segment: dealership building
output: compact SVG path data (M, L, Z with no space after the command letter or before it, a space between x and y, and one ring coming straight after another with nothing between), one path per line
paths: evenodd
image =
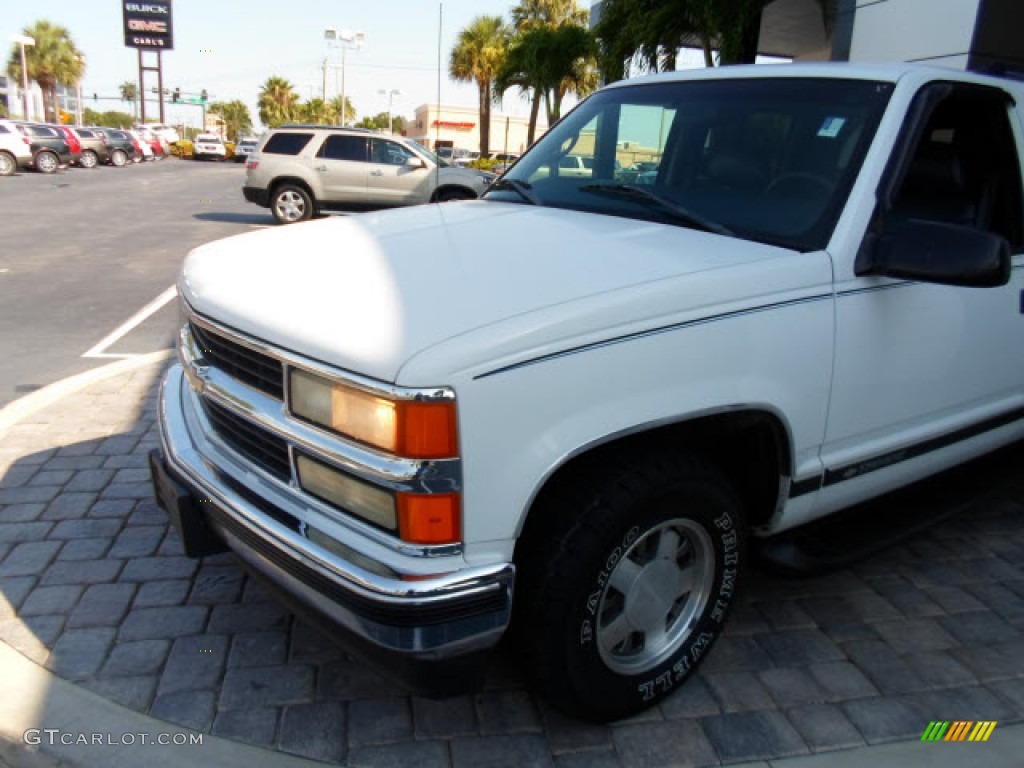
M758 49L762 54L799 60L868 61L912 61L963 69L988 70L997 62L1024 73L1024 2L1020 0L835 0L835 16L825 21L820 0L775 0L764 8ZM591 5L591 23L600 15L601 1Z

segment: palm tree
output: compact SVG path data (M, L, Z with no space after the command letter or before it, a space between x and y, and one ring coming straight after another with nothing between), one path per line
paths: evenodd
M84 72L84 59L72 40L67 29L45 20L41 20L22 30L22 34L34 39L35 45L25 47L26 66L28 77L39 85L43 95L45 117L47 121L57 122L56 90L57 84L76 85ZM20 46L14 45L8 62L7 73L13 80L20 82L22 78Z
M346 95L345 100L345 107L344 118L340 124L347 125L356 119L356 110L352 103L350 98ZM338 122L338 117L341 113L341 96L336 96L327 103L330 115L332 115L331 122Z
M490 122L492 94L491 87L504 62L509 44L510 30L499 16L479 16L460 32L455 47L451 52L449 70L453 79L462 82L476 82L479 96L480 148L481 157L489 155Z
M136 102L139 97L138 85L132 81L126 81L118 87L122 101L131 102L133 106L133 114L137 115L138 112Z
M212 102L207 108L209 113L219 115L224 121L226 135L229 141L237 142L239 137L252 131L252 119L247 105L238 99L228 102Z
M330 105L321 98L313 98L299 106L296 117L303 122L317 124L328 125L332 125L336 122L337 116L337 112L331 109Z
M506 63L495 82L496 90L503 90L511 85L527 85L534 91L536 104L543 96L549 125L559 119L563 97L572 90L583 97L596 88L598 79L595 67L596 45L588 30L573 23L564 23L556 27L537 26L521 34L510 48ZM528 136L528 141L532 141L532 131Z
M706 66L714 66L713 49L718 48L720 64L751 63L756 59L763 9L772 0L605 0L595 33L600 42L600 66L606 80L611 81L627 76L630 63L635 61L643 68L654 71L674 69L676 57L681 47L697 45L703 48ZM825 31L830 34L837 12L837 0L815 0L821 11Z
M275 127L280 124L295 119L299 98L290 82L278 76L270 76L263 85L258 98L259 116L262 123L268 127Z
M537 55L536 47L541 41L536 37L529 41L524 41L523 36L536 29L555 28L568 22L586 28L589 12L579 8L575 0L523 0L511 10L513 25L518 37L512 42L513 47L519 44L520 50L516 55L519 60L517 66L508 68L504 74L502 91L514 85L525 91L532 91L532 98L527 141L528 145L533 143L542 93L536 86L529 64ZM593 79L596 86L596 72Z

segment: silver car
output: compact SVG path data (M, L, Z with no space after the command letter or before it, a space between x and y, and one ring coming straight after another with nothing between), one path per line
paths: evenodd
M466 168L452 167L425 148L409 140L368 130L317 125L286 125L269 132L260 145L256 155L248 160L243 192L246 200L270 209L278 223L291 223L306 220L327 210L365 210L477 198L495 178L494 174Z

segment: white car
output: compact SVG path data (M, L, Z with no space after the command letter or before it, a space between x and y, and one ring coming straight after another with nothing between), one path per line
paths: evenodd
M179 335L179 363L165 375L159 412L162 461L153 460L155 483L191 557L229 547L300 607L318 612L342 641L411 681L465 679L510 627L535 689L568 715L607 722L655 705L687 682L721 636L744 579L757 576L746 544L755 537L774 562L799 566L807 558L842 558L792 535L798 527L1024 439L1024 82L920 65L789 64L722 67L620 80L592 95L564 117L477 200L329 219L241 235L198 247L185 260L177 287L188 319ZM641 137L660 166L648 185L621 182L622 143ZM917 532L932 509L887 514L878 538ZM1006 513L1008 542L1020 542L1019 514ZM802 657L804 644L780 637L778 646Z
M259 138L241 138L237 143L234 150L234 158L235 162L245 162L249 156L256 153L259 142Z
M7 124L0 122L0 176L8 176L13 174L19 169L26 169L32 166L33 157L29 141L19 132Z
M193 141L193 160L210 159L210 158L223 161L227 158L227 150L221 137L215 134L199 134Z
M165 140L168 144L172 144L180 140L180 136L178 132L173 126L155 123L150 123L135 127L142 128L151 131Z
M143 155L136 154L134 158L135 162L149 161L155 159L155 154L150 143L146 138L143 132L136 130L127 131L135 140Z

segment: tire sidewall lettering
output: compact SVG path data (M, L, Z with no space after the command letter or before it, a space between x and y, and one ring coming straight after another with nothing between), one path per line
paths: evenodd
M713 590L701 616L697 618L689 636L674 655L642 677L628 677L615 675L600 662L597 646L597 613L601 598L615 568L644 531L640 525L632 525L607 552L588 590L578 619L577 648L596 663L603 674L613 676L635 692L641 702L649 703L664 696L684 682L694 670L718 637L736 592L738 575L741 569L741 537L729 512L722 512L715 517L699 516L690 518L702 524L712 540L718 567L714 576Z

